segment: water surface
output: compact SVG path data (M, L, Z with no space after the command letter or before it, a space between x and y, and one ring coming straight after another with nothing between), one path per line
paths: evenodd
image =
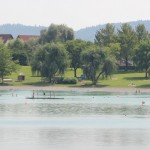
M45 92L45 96L42 91L35 91L35 97L50 97L64 98L62 99L27 99L25 98L33 95L33 91L15 91L9 90L9 91L0 91L0 148L3 150L24 150L28 149L37 150L63 150L97 150L101 149L105 150L114 149L114 150L119 149L148 149L150 137L150 94L134 93L124 93L120 94L114 93L90 92L64 92L58 91L54 93L49 91Z

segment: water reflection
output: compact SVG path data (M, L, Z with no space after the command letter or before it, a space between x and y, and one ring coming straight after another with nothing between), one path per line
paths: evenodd
M24 150L28 149L37 150L50 150L48 149L60 150L64 149L65 150L74 150L78 149L81 150L85 149L87 150L112 149L134 149L139 150L141 149L148 150L150 135L150 130L126 129L122 130L122 129L80 129L57 129L59 128L50 129L46 128L46 129L39 128L39 129L30 128L20 129L8 128L10 129L4 128L0 130L0 148L4 150L8 150L12 149L19 150Z

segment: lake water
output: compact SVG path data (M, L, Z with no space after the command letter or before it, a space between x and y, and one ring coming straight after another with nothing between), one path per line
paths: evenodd
M42 91L34 91L34 97L47 97L64 98L62 99L27 99L27 97L32 97L33 91L13 91L0 91L0 149L3 150L71 150L123 150L127 149L138 150L144 149L145 150L149 150L150 144L150 94L134 93L124 93L120 94L114 93L90 92L64 92L58 91L54 93L46 91L44 96Z

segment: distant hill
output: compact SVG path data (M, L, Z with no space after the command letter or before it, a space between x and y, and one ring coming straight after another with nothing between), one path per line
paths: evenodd
M40 31L46 28L47 27L39 26L27 26L19 24L3 24L5 25L0 25L0 34L13 34L11 35L15 38L19 35L23 35L21 34L28 35L40 35Z
M40 26L27 26L19 24L3 24L5 25L0 25L0 34L12 34L12 35L15 39L17 36L22 34L27 35L40 35L40 31L47 28L48 27ZM102 24L102 25L93 26L84 28L77 31L75 31L75 38L76 38L88 41L94 41L95 36L96 32L102 28L104 28L106 24ZM150 32L150 20L145 20L147 21L140 21L126 22L130 24L132 24L130 25L134 28L139 24L144 24L148 31ZM115 24L116 29L119 29L122 23L113 23L114 26Z
M88 41L94 41L95 35L97 31L105 27L106 24L102 24L104 25L100 25L89 27L84 28L79 30L75 32L75 37L78 38ZM140 21L126 22L128 23L134 28L139 24L144 24L147 30L150 32L150 20L145 20L147 21ZM115 29L120 29L120 27L122 23L111 23L117 28Z

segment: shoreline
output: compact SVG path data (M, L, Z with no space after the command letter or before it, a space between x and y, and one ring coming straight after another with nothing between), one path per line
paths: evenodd
M107 92L122 93L150 93L150 89L144 88L140 88L140 89L135 87L133 88L112 88L104 87L106 88L90 87L61 87L57 86L59 87L51 86L0 86L0 91L3 90L38 90L53 91L76 91L91 92L89 91L95 92L93 91L98 92Z

